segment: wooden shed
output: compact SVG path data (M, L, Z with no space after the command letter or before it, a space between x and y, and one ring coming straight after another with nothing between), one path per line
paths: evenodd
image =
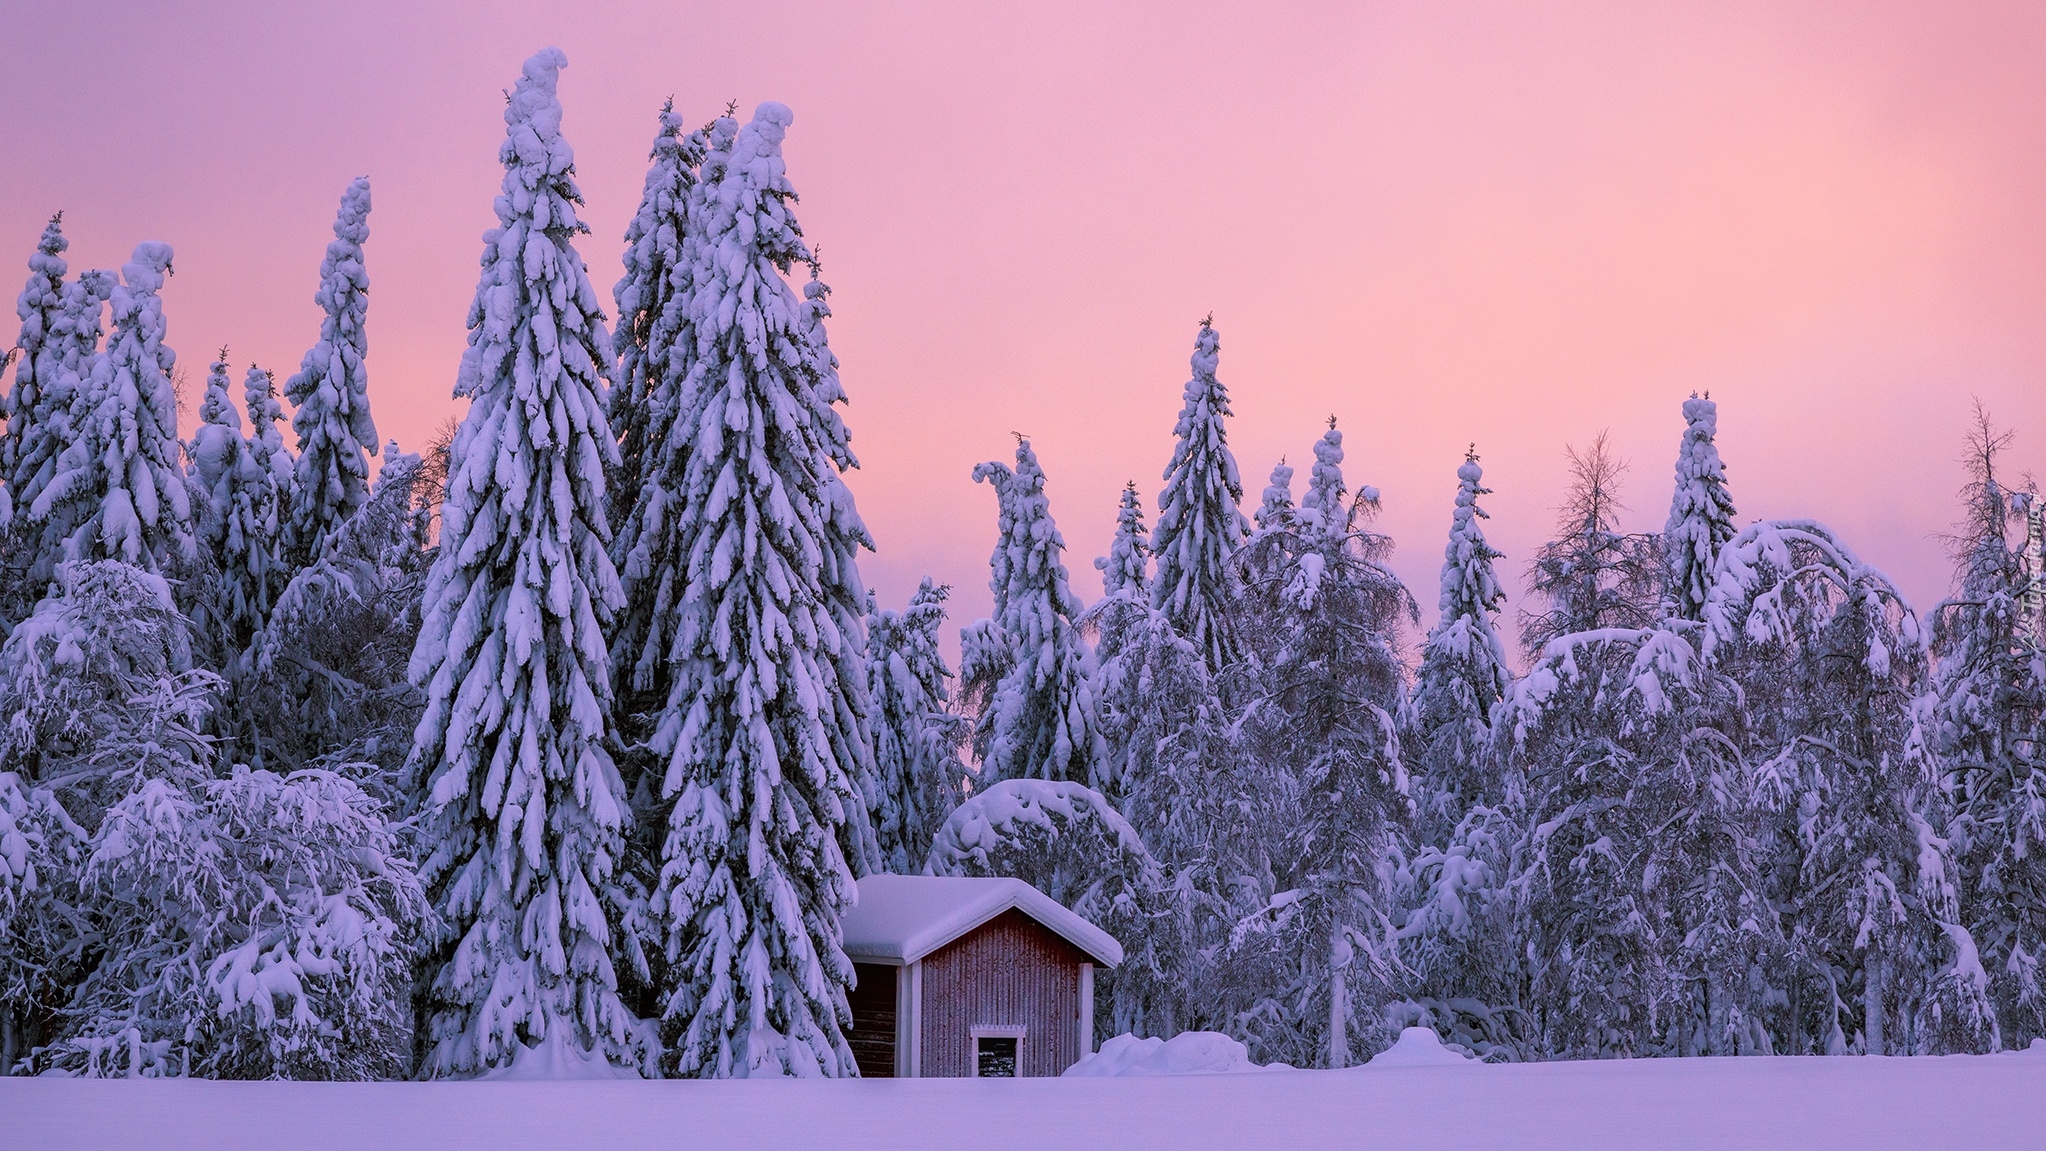
M1112 968L1122 960L1122 948L1111 936L1026 883L1016 879L873 875L859 881L859 903L843 920L844 950L854 962L858 981L849 999L855 1027L849 1037L862 1077L1057 1076L1093 1049L1093 976L1095 965Z

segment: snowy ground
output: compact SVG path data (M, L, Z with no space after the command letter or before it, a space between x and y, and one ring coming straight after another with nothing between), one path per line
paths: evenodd
M1194 1148L1198 1147L1609 1148L1985 1149L2046 1147L2046 1053L1984 1057L1700 1059L1500 1066L1370 1068L1331 1072L1003 1081L945 1080L841 1082L506 1082L446 1084L308 1084L0 1079L0 1148L377 1149L639 1148Z

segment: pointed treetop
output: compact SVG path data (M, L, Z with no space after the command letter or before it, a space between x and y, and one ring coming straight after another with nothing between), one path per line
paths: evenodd
M1301 516L1311 529L1327 534L1337 534L1347 530L1348 523L1343 511L1344 496L1348 493L1341 467L1344 458L1342 432L1336 428L1335 416L1330 416L1328 429L1314 447L1315 463L1310 473L1309 489L1302 501Z
M1149 600L1148 539L1141 501L1135 481L1130 480L1122 491L1115 532L1109 555L1095 559L1095 565L1103 574L1104 594L1108 596L1124 595Z
M358 177L344 190L320 268L315 300L323 313L319 339L305 352L299 372L286 381L285 394L298 406L292 421L299 447L294 501L285 524L288 549L301 565L313 560L340 525L369 499L367 455L376 455L380 441L369 412L366 371L367 276L362 245L367 241L371 196L368 178Z
M1261 505L1256 515L1257 525L1260 531L1276 531L1291 524L1295 509L1291 488L1294 470L1283 457L1272 470L1268 484L1263 492Z
M1174 452L1164 472L1165 487L1159 498L1151 549L1158 562L1152 586L1153 603L1177 632L1200 650L1213 673L1236 660L1242 648L1231 621L1239 586L1231 559L1248 534L1249 526L1240 509L1242 488L1234 457L1228 446L1226 422L1231 413L1227 389L1218 377L1219 333L1209 316L1201 323L1190 360L1191 376L1183 387L1183 406L1176 422Z
M1489 517L1478 504L1478 498L1491 492L1482 485L1482 470L1473 447L1457 470L1459 484L1442 574L1439 630L1457 617L1481 619L1503 607L1504 594L1493 572L1492 562L1504 556L1486 542L1479 520Z
M57 365L47 360L44 350L56 334L53 329L60 324L67 264L60 256L70 246L60 230L61 211L50 218L29 261L30 276L17 302L17 314L22 322L16 343L0 361L0 371L19 353L20 359L13 390L0 403L0 414L9 417L9 426L0 445L0 478L17 487L28 477L17 472L17 461L24 460L32 448L26 441L36 435L31 423L48 414L37 410L55 379Z
M241 421L228 394L228 348L222 346L214 362L209 365L209 373L199 415L202 423L221 425L239 431Z
M1664 548L1669 568L1670 593L1677 617L1701 621L1720 548L1735 535L1735 509L1728 489L1724 467L1715 444L1717 417L1716 403L1695 393L1681 406L1687 426L1680 440L1671 509L1664 535Z

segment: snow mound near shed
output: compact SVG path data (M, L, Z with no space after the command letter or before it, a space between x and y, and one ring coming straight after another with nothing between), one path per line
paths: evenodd
M1413 1026L1403 1029L1394 1045L1372 1057L1367 1067L1406 1067L1463 1065L1480 1061L1444 1046L1435 1031L1426 1027Z
M1062 1074L1069 1077L1106 1077L1252 1073L1293 1069L1285 1064L1259 1065L1252 1062L1244 1045L1223 1033L1184 1032L1168 1040L1153 1037L1139 1038L1127 1033L1104 1041L1099 1051L1082 1059Z
M615 1080L636 1080L642 1078L635 1069L611 1065L602 1055L572 1046L557 1032L537 1046L522 1047L511 1063L480 1076L479 1080L494 1081Z

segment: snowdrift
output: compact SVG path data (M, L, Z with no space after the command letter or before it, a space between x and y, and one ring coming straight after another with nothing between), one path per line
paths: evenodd
M1292 1070L1286 1064L1260 1065L1252 1062L1244 1045L1230 1036L1212 1032L1184 1032L1168 1040L1152 1037L1143 1039L1127 1033L1104 1041L1097 1052L1084 1058L1063 1073L1067 1077L1108 1077L1238 1073Z
M433 1147L438 1151L627 1148L1114 1148L1118 1151L1207 1147L1570 1148L1584 1151L1748 1147L1828 1149L2038 1149L2041 1138L2036 1102L2046 1096L2046 1049L2014 1055L1925 1058L1776 1058L1666 1059L1513 1065L1375 1065L1348 1071L990 1080L641 1082L591 1081L346 1084L0 1079L0 1146L54 1151L75 1147L327 1151Z
M1377 1068L1436 1066L1454 1066L1473 1062L1472 1057L1446 1047L1432 1028L1414 1026L1405 1028L1392 1047L1372 1057L1366 1066Z

